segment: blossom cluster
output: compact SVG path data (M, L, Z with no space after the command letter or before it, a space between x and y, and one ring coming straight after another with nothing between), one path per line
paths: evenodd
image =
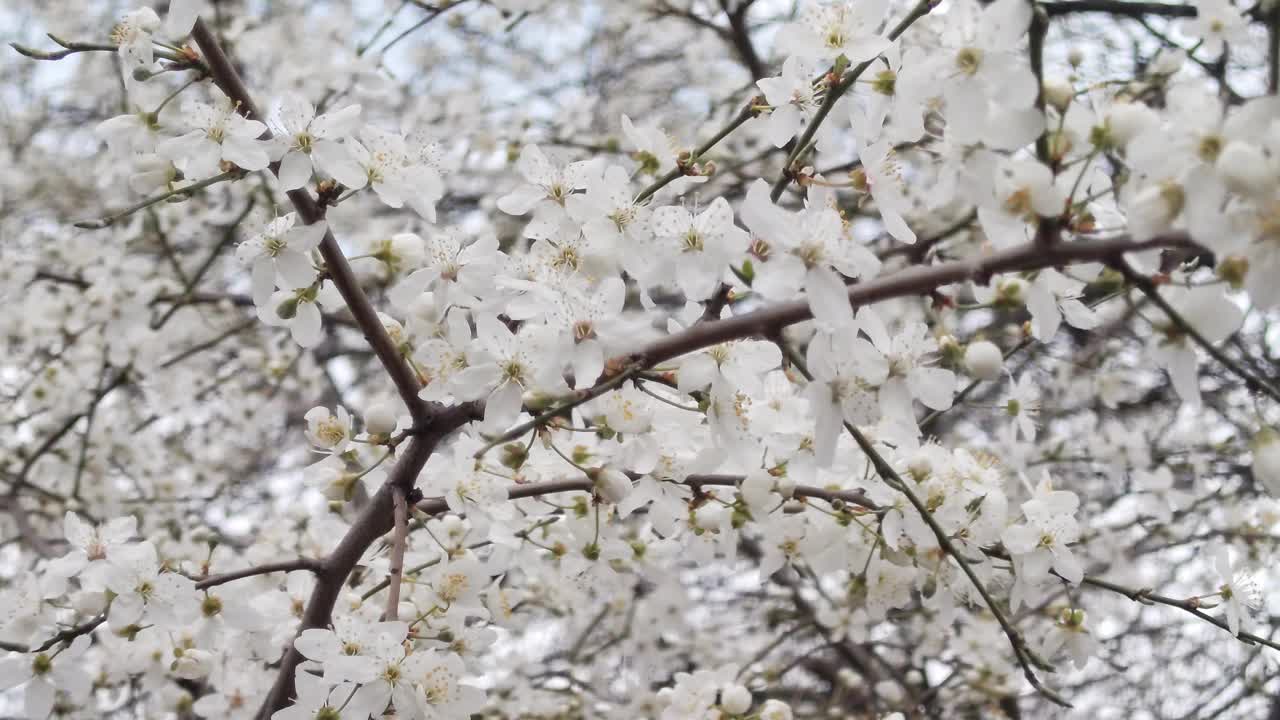
M978 716L1028 689L1061 704L1045 678L1091 672L1147 604L1169 605L1232 643L1280 647L1264 638L1265 550L1279 517L1280 451L1268 353L1280 268L1280 100L1273 94L1234 99L1195 70L1197 56L1250 42L1246 14L1225 0L1204 0L1178 31L1197 40L1190 54L1165 51L1119 79L1072 56L1045 71L1043 9L1025 0L900 3L836 0L777 15L763 64L742 13L724 4L735 46L751 75L749 91L708 88L732 114L700 124L610 104L520 125L493 107L505 148L482 126L471 88L411 111L415 79L383 92L397 65L363 45L332 75L286 62L283 80L236 75L203 2L131 10L108 29L129 110L95 124L119 192L143 203L78 226L119 243L29 229L13 276L36 308L6 335L36 340L40 370L0 365L15 429L0 468L21 543L0 591L0 683L32 718L89 716L122 706L153 716L312 718L639 717L667 720L777 720L842 713L841 701L893 719L947 697L957 716ZM450 32L486 37L564 18L555 3L496 0L458 17ZM263 25L218 27L255 64L271 64ZM702 19L662 2L599 10L610 32L645 14ZM803 671L827 684L823 698L789 674ZM605 123L607 142L570 142ZM68 249L46 253L39 232Z

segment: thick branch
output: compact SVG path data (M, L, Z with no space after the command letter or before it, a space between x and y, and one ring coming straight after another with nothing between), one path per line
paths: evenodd
M943 285L973 280L981 282L993 275L1008 272L1035 270L1077 263L1105 261L1121 257L1124 253L1162 247L1196 247L1184 234L1171 234L1144 241L1134 241L1126 237L1110 239L1066 242L1047 247L1031 243L980 257L926 266L913 266L871 281L850 286L847 294L855 307L904 296L923 295ZM747 337L776 335L782 328L811 319L812 315L807 299L778 304L753 312L718 321L697 324L682 332L664 337L631 354L628 363L648 367L718 343Z
M1040 4L1050 17L1081 13L1100 13L1137 18L1145 16L1182 17L1187 18L1196 16L1197 12L1195 6L1149 2L1129 2L1122 0L1060 0L1056 2L1048 2Z

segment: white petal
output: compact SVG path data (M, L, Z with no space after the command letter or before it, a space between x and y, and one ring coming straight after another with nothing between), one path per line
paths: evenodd
M326 140L315 142L312 151L312 159L318 169L332 177L348 189L362 189L368 181L367 173L352 154L352 149L349 145Z
M805 283L807 301L816 321L832 330L849 325L853 319L853 309L848 294L848 289L838 275L828 267L815 267L807 273Z
M298 304L297 313L290 325L291 332L294 339L300 346L307 348L316 345L322 338L322 326L320 310L314 302L302 302Z
M265 144L254 139L228 136L223 139L221 157L246 170L253 171L260 170L267 167L270 161Z
M202 7L203 0L171 0L165 26L165 35L175 39L184 37L190 33Z
M317 273L307 255L292 249L285 249L278 254L275 259L277 269L285 281L288 289L306 288L314 281Z
M281 189L287 192L302 187L312 176L312 164L309 156L299 151L290 151L284 156L280 166L278 176Z

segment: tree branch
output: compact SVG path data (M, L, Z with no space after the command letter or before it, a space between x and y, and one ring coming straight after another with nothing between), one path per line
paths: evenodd
M202 590L249 577L279 572L291 572L301 570L306 570L318 574L322 568L322 562L316 559L303 557L295 559L260 565L207 577L196 582L195 586L196 590Z
M1157 2L1130 2L1122 0L1060 0L1056 2L1040 3L1050 17L1081 13L1100 13L1137 18L1150 15L1166 17L1183 18L1197 17L1196 7L1189 5L1169 4Z
M1126 237L1058 243L1050 247L1030 243L980 257L926 266L912 266L877 279L849 286L848 296L855 308L902 296L923 295L943 285L971 280L981 282L995 274L1018 271L1028 271L1085 262L1108 261L1129 252L1162 247L1198 248L1185 234L1176 233L1157 237L1144 241L1134 241ZM771 337L784 327L811 319L812 315L807 299L777 304L752 312L717 321L697 324L679 333L663 337L632 353L622 360L624 365L636 364L646 368L700 349L731 340L756 336Z
M416 423L428 416L428 406L418 398L419 385L417 378L388 334L348 263L331 230L327 228L319 248L332 282L342 296L364 336L395 385L400 396ZM246 117L259 120L263 117L220 44L202 20L197 19L191 36L206 58L211 77L221 90L237 104L237 111ZM307 225L324 220L325 211L304 187L287 192L288 196L300 216ZM278 165L272 164L273 173L278 171ZM263 137L270 138L269 130Z

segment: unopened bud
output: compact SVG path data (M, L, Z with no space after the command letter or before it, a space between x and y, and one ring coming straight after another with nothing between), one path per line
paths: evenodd
M1046 81L1043 86L1043 96L1047 104L1060 112L1064 112L1073 99L1074 92L1070 85L1066 83L1055 81Z
M595 484L598 496L605 502L611 504L616 504L622 501L632 490L632 481L623 473L613 468L605 468L596 477Z
M365 431L373 435L388 435L396 429L397 423L397 418L394 406L390 403L384 402L377 402L366 409L364 416Z
M975 378L986 381L992 381L998 379L1003 368L1003 356L999 348L989 341L982 340L970 344L966 350L964 360L966 369Z

